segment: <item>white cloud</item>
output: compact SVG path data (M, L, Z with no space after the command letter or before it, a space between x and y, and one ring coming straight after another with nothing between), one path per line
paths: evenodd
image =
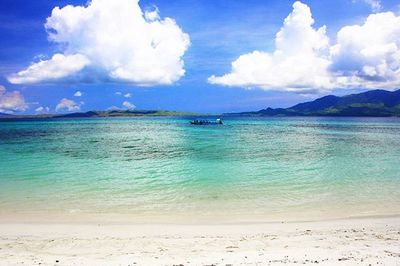
M48 113L50 112L50 108L49 107L45 107L41 106L35 109L36 114L37 113Z
M283 26L277 34L275 39L276 49L273 53L257 51L240 56L237 60L232 63L232 72L221 76L211 76L208 81L213 84L219 84L228 86L249 87L256 87L266 90L278 90L299 92L328 91L334 88L380 88L393 89L400 86L400 18L391 12L372 14L368 17L363 25L355 25L343 27L337 34L337 43L331 46L324 26L318 29L312 27L314 21L309 7L301 2L294 2L293 11L285 20Z
M18 91L6 92L6 91L5 87L0 85L0 112L9 113L11 113L25 111L28 107L22 94Z
M25 70L9 77L9 81L13 83L33 83L51 81L67 78L80 81L95 81L99 80L117 82L124 82L146 86L165 84L170 84L180 79L184 74L184 63L182 58L190 44L189 36L170 18L160 19L157 9L143 13L137 0L121 0L115 1L91 0L86 7L68 5L62 8L55 7L45 25L49 35L49 39L63 47L63 54L56 54L52 59L33 64Z
M127 101L124 101L122 105L124 105L122 106L129 110L132 110L136 108L137 107L133 104Z
M363 0L363 2L364 2L370 6L372 11L377 12L378 12L382 9L382 5L380 0Z
M26 69L8 77L8 79L11 83L18 84L24 84L35 83L43 81L52 81L69 76L78 72L82 69L89 64L88 58L82 55L78 54L70 55L56 54L49 60L42 60L37 63L32 64L31 66Z
M127 93L123 94L124 93L117 91L119 92L115 92L115 95L120 96L122 96L126 98L131 98L132 96L132 94L131 93Z
M116 106L112 106L106 109L108 111L116 111L121 110L121 108Z
M332 87L328 70L330 62L327 56L327 52L329 49L329 41L326 35L326 30L325 26L318 29L313 28L314 21L309 7L301 2L295 2L293 6L293 11L285 20L283 26L277 34L275 40L276 50L272 53L257 51L240 56L237 60L232 63L232 72L222 76L211 76L208 81L213 84L220 84L229 86L252 87L259 87L266 90L277 89L300 92L314 88L320 89Z
M151 10L145 11L144 15L146 20L149 21L153 21L158 20L160 19L159 14L159 10L155 5L153 10Z
M127 110L132 110L136 109L136 106L130 102L129 101L125 101L122 103L122 107L112 106L108 108L107 107L107 111L120 110L129 109Z
M64 98L57 104L56 108L56 112L65 110L69 112L75 112L80 110L80 105L81 107L82 101L81 104L78 104L72 100L65 98Z
M373 14L368 17L363 25L356 25L343 27L337 34L337 44L331 48L332 62L333 62L332 69L337 77L338 86L343 87L349 87L382 88L393 89L400 85L400 17L391 12Z
M84 94L80 91L76 91L74 94L75 97L80 97Z

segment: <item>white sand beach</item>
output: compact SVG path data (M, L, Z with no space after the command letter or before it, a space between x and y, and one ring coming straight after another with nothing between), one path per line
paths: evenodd
M333 265L400 265L400 217L376 217L312 222L215 224L115 224L87 223L15 223L5 222L0 224L0 257L1 265L225 265L285 265L310 264Z

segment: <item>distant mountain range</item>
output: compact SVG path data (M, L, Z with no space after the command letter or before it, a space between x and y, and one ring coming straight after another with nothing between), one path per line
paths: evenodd
M108 111L97 111L81 112L65 114L49 114L27 115L14 115L0 116L0 120L7 120L30 119L46 119L69 118L84 118L107 117L128 117L151 116L195 116L198 114L186 112L167 111L161 110L143 110L145 111L137 110L110 110Z
M278 109L269 108L258 111L252 112L234 113L224 114L224 116L360 116L379 117L400 116L400 90L392 92L383 90L373 90L362 93L349 95L341 97L331 95L320 98L310 102L301 103L289 108L276 108Z
M313 101L298 104L289 108L269 108L258 111L251 112L233 113L222 114L224 117L235 116L249 116L253 117L264 116L358 116L381 117L400 116L400 90L392 92L383 90L373 90L362 93L349 95L340 97L331 95L320 98ZM60 118L78 118L111 117L127 117L150 116L209 116L194 113L159 110L110 110L106 111L97 111L81 112L65 114L50 114L28 115L11 115L0 112L0 120L33 119Z

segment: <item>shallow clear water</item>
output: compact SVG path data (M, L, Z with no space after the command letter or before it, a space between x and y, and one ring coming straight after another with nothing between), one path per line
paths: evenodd
M180 217L185 215L219 217L261 217L265 219L303 219L336 218L354 216L400 214L400 119L390 118L298 118L228 119L225 126L190 126L187 119L177 118L125 118L119 119L87 119L7 122L0 122L0 213L9 214L37 213L37 215L53 213L73 215L90 214L116 214L146 217L151 215Z

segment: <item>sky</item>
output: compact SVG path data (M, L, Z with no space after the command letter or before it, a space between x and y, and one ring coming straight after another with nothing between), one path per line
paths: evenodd
M329 94L342 95L373 89L396 90L400 84L400 1L386 0L311 0L307 1L265 0L139 0L61 0L1 0L0 5L0 112L17 114L56 113L113 109L156 109L210 113L216 113L258 110L269 107L287 107Z

